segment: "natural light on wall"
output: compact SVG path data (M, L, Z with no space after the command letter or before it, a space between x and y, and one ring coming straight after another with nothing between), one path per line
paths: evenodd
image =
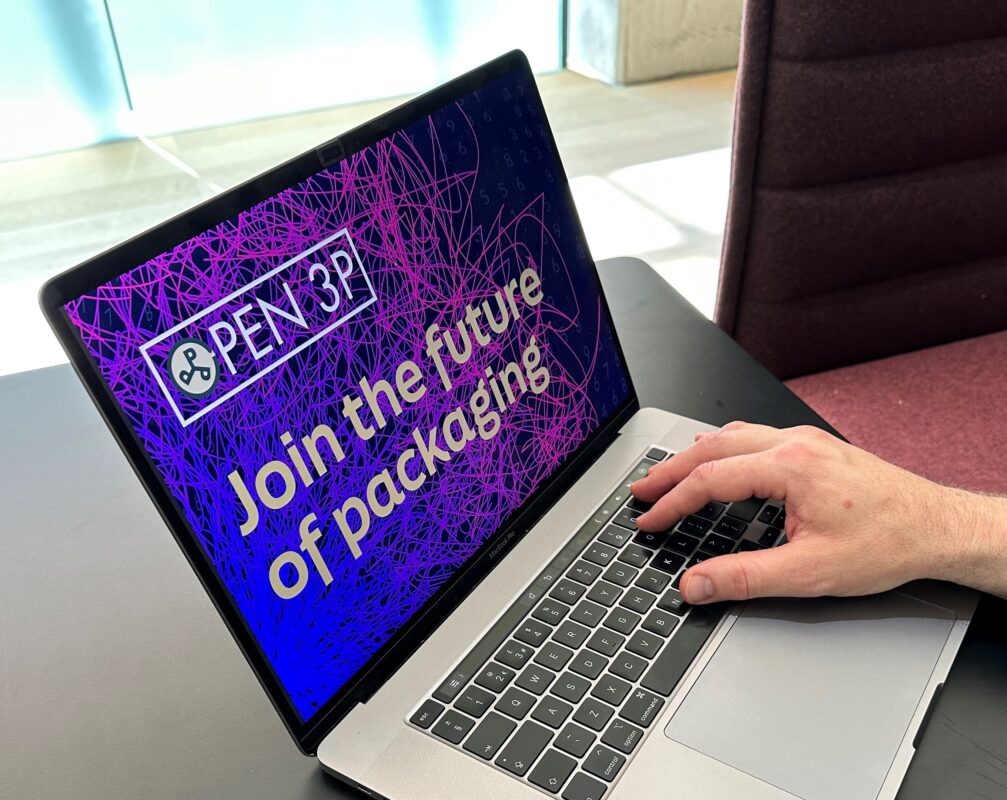
M510 0L506 3L479 3L468 0L387 0L378 4L345 0L300 0L296 3L250 3L246 0L174 0L168 4L137 0L19 0L1 5L0 17L0 90L4 99L4 123L0 128L0 161L141 134L148 136L422 91L517 46L524 50L537 73L561 68L561 0Z

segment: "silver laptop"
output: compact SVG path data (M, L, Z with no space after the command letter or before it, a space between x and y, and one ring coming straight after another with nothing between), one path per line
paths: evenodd
M894 796L914 752L913 744L965 632L976 596L955 587L925 582L872 598L753 602L743 606L689 607L677 590L683 571L699 560L738 550L785 546L785 505L775 501L711 502L660 534L639 532L629 484L710 426L637 401L531 72L521 53L510 53L60 276L43 287L41 303L77 371L301 750L347 783L389 800L558 797L568 800L669 797L840 800Z

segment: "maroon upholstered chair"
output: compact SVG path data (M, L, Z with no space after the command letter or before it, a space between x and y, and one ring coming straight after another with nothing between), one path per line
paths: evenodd
M930 477L978 488L1007 491L1007 171L1007 3L984 0L845 0L829 3L800 0L750 0L746 3L738 84L731 189L715 321L780 378L797 378L790 386L853 441Z

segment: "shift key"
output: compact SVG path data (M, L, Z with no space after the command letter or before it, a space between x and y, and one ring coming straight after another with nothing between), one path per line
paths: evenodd
M522 776L527 772L531 765L548 744L551 738L551 732L546 728L533 722L529 721L524 723L514 736L501 752L495 763L515 775Z

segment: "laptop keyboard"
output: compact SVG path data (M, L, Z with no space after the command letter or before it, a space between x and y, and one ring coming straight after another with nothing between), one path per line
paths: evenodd
M687 606L677 588L685 569L708 558L730 552L768 548L782 542L785 511L779 502L754 499L731 504L711 503L661 533L638 532L634 520L650 507L631 496L630 485L669 454L653 447L526 590L409 717L409 724L549 794L568 800L601 800L632 759L668 698L722 616L724 607Z

